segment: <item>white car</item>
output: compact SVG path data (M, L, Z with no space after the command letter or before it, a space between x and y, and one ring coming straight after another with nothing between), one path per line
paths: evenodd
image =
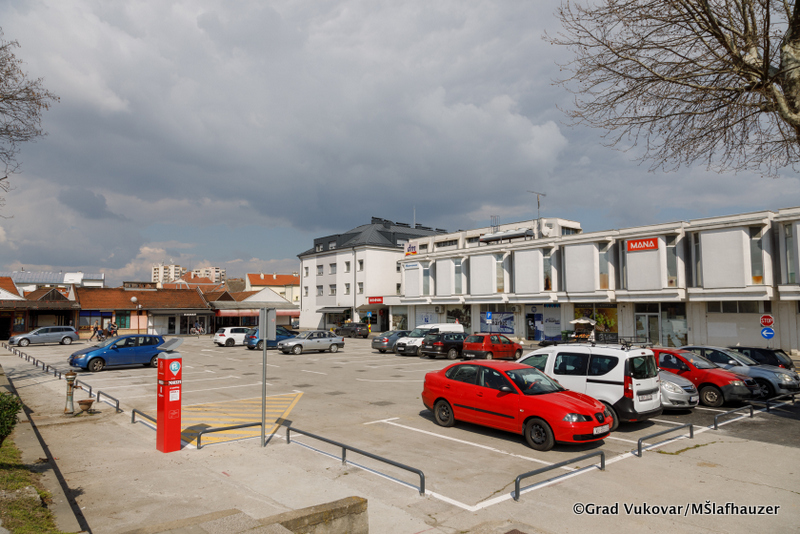
M427 324L419 325L406 336L398 339L393 350L398 354L419 356L422 343L427 334L442 333L464 333L463 325L454 323L446 323L442 324Z
M251 327L225 327L220 329L214 334L213 342L220 346L224 346L245 345L245 337L250 328Z

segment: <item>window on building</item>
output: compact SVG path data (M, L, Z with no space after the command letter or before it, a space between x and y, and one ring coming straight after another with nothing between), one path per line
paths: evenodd
M430 264L422 264L422 278L423 276L422 285L422 294L426 296L432 294L430 293L431 279L431 269Z
M347 262L344 262L345 269L345 273L349 273L350 271L350 265L351 265L350 261L345 261Z
M350 285L351 284L347 283L345 285L345 295L350 295Z
M466 240L467 244L479 243L480 240L480 236L475 236L473 237L468 237Z
M125 329L130 328L130 311L115 311L115 318L118 329Z
M454 259L454 294L459 295L463 294L462 281L462 259Z
M700 234L697 233L692 234L693 244L693 277L694 287L702 287L702 263L700 241Z
M398 262L398 264L396 264L396 272L399 273L401 272L401 266Z
M358 282L357 288L358 290L358 294L363 294L363 282Z
M364 260L362 259L363 260L358 260L358 271L363 271L364 269Z
M402 294L401 287L401 283L397 283L396 286L396 295L400 295Z
M751 314L772 313L771 301L710 301L707 304L707 313L728 313Z
M784 224L784 240L786 255L786 282L789 284L795 284L795 264L793 238L793 230L792 223Z
M309 295L309 290L308 286L304 286L304 297L308 297Z
M561 229L561 235L573 235L578 234L578 230L573 228L563 227Z
M309 267L307 266L305 267L304 268L304 277L308 277L309 273Z
M501 293L505 292L505 271L503 263L503 254L495 254L496 270L496 292Z
M336 294L336 286L335 284L331 284L330 286L329 284L329 295L331 296L335 296Z
M454 240L448 240L440 242L437 242L434 244L435 248L439 248L455 246L459 243L457 239L452 239Z
M428 250L428 244L426 243L424 244L419 244L418 249L420 253L427 252Z
M667 286L671 288L677 287L678 283L677 278L677 236L671 235L665 238L666 243L667 277Z
M323 294L323 287L324 286L320 285L318 286L317 287L317 296L322 296Z
M332 250L336 249L336 241L332 241L328 243L328 249L330 250Z
M621 289L627 289L627 243L626 241L620 241L621 245L618 249L619 257L619 267L617 277L618 287Z
M542 250L543 258L543 275L544 291L552 291L552 256L553 248L547 248Z
M323 265L318 265L317 268L317 275L320 276L323 274Z
M318 252L322 252L323 250L323 244L316 244L315 247L315 251Z
M329 274L336 274L337 268L337 267L336 263L332 263L330 264L329 265Z
M599 246L599 289L609 289L609 274L610 270L609 263L610 243L601 243Z
M760 227L749 227L750 239L751 280L753 285L760 285L764 283L763 252L762 235Z

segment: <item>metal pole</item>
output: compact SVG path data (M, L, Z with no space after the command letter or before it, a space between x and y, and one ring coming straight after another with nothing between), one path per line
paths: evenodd
M266 400L267 390L266 386L267 374L267 339L260 338L262 345L262 407L261 430L261 446L265 448L266 416Z

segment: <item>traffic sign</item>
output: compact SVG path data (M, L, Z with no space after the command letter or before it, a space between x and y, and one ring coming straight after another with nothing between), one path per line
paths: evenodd
M368 312L367 313L367 317L371 318L372 316L372 312L370 311Z
M761 316L760 320L760 324L764 327L772 327L774 323L774 317L768 314L766 314Z
M774 329L773 329L769 327L762 328L761 333L761 335L766 339L771 339L774 337L775 333Z

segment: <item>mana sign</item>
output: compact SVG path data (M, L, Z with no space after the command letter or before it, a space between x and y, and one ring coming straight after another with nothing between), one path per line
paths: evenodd
M655 237L651 238L642 239L634 240L627 240L627 251L631 252L649 250L658 250L658 238Z

